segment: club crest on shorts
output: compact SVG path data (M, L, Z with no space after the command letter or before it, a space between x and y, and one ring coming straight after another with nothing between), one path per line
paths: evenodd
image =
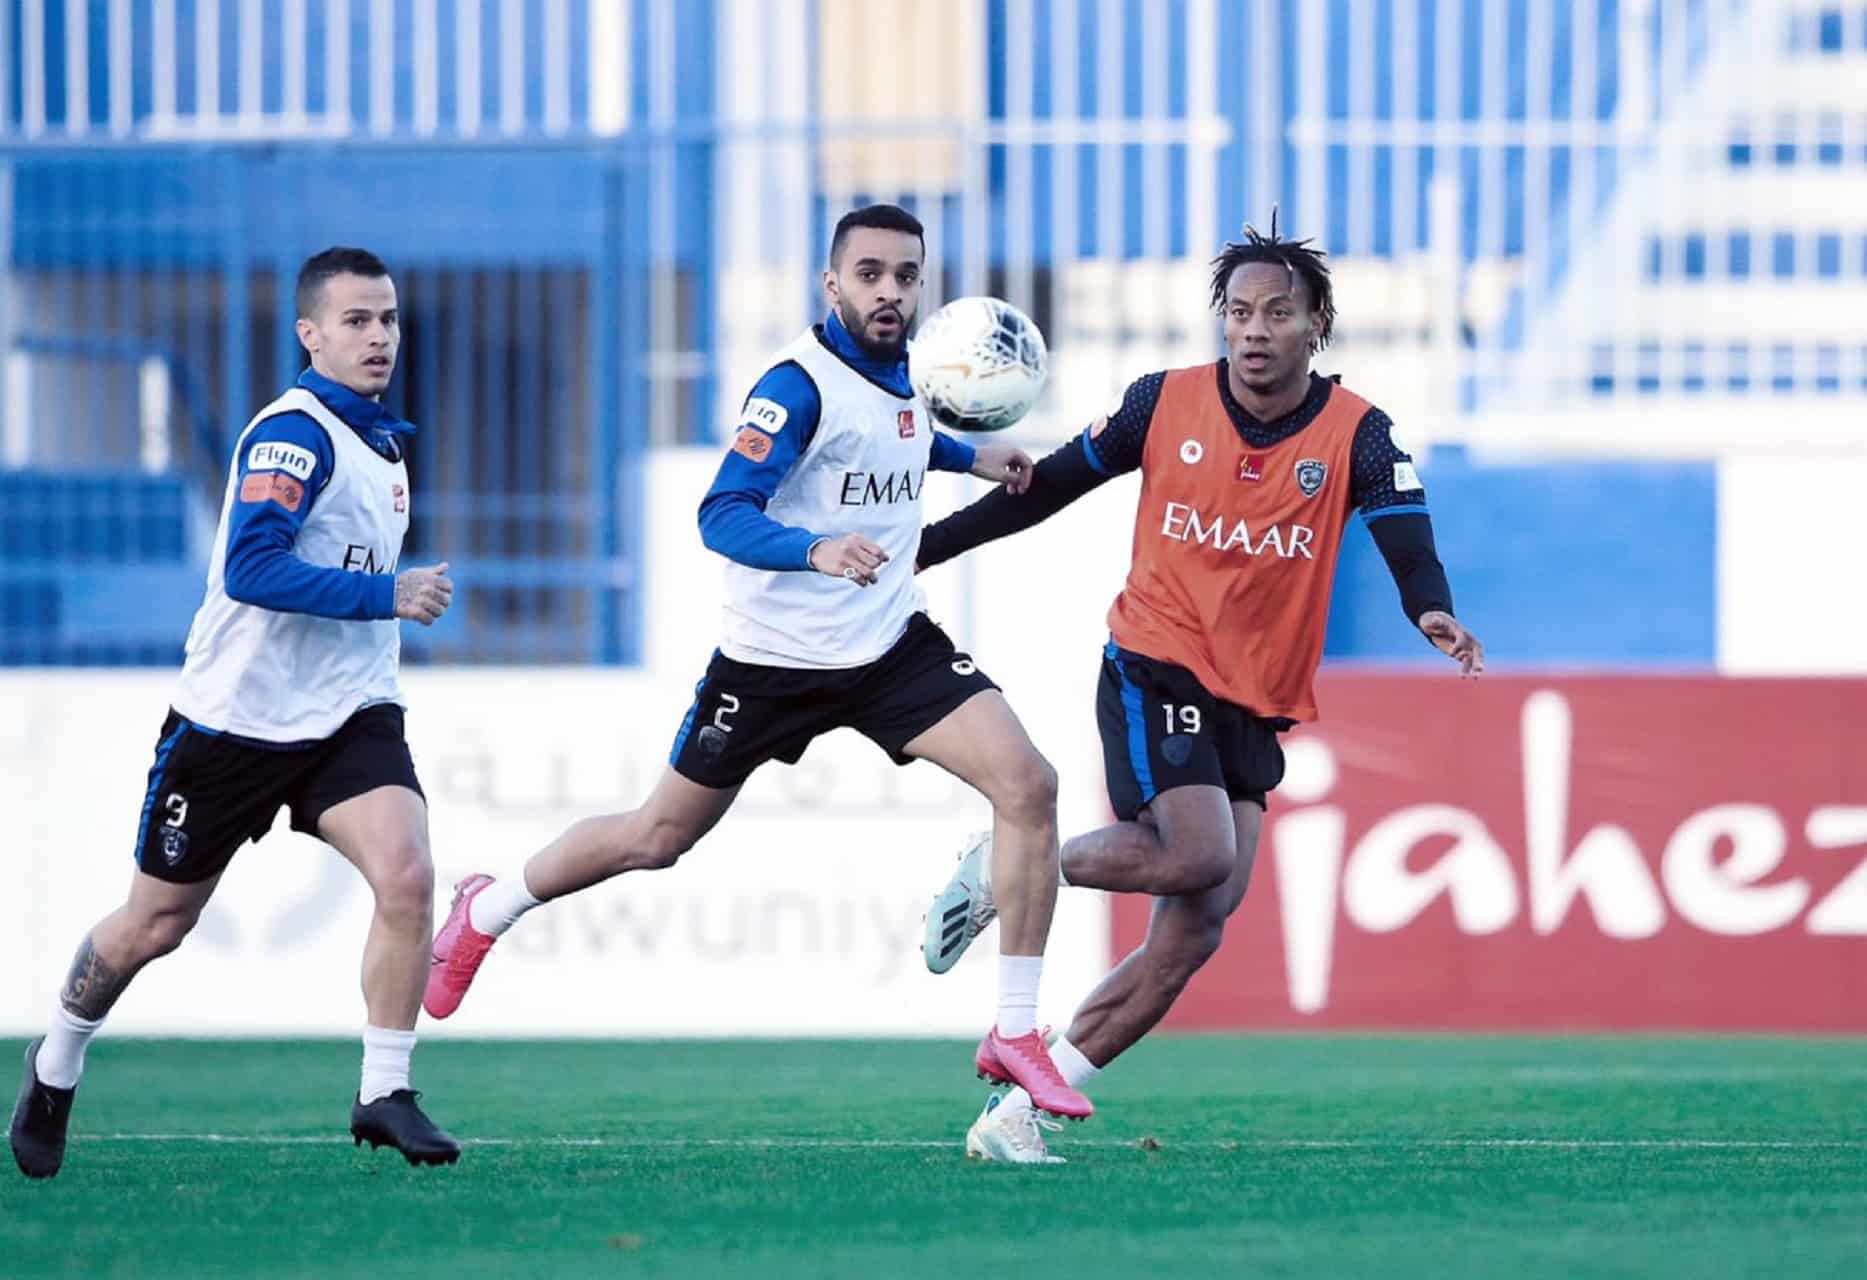
M1295 478L1299 488L1306 498L1313 497L1319 492L1326 480L1327 466L1322 460L1306 457L1295 464Z
M1174 734L1164 738L1161 743L1161 755L1170 764L1176 767L1184 767L1191 758L1195 740L1192 736L1185 734Z
M187 833L177 828L165 827L161 835L161 848L164 861L171 867L176 866L185 857L188 850L189 840Z

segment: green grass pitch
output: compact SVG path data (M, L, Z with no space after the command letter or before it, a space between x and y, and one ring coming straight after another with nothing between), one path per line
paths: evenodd
M436 1119L469 1143L457 1168L411 1169L392 1153L353 1149L345 1125L359 1051L352 1042L99 1041L92 1049L64 1173L47 1184L0 1177L0 1276L562 1276L994 1276L1013 1263L1028 1275L1695 1276L1859 1275L1867 1241L1867 1042L1840 1040L1342 1036L1162 1036L1142 1044L1095 1085L1098 1117L1057 1137L1067 1167L1023 1169L967 1163L960 1142L986 1091L970 1074L970 1047L952 1042L430 1042L418 1050L416 1078ZM10 1086L24 1045L2 1042Z

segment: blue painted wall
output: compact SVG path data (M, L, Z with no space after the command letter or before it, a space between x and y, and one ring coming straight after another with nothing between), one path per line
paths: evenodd
M1716 660L1717 483L1714 463L1579 462L1481 465L1450 449L1437 453L1422 467L1440 552L1460 616L1483 639L1495 664L1651 664L1712 667ZM1444 661L1410 628L1400 610L1391 576L1366 531L1349 530L1339 570L1326 651L1328 658L1436 663Z

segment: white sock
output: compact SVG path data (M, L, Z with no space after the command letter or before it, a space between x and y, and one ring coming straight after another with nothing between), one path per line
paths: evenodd
M1061 1037L1050 1048L1052 1060L1067 1083L1074 1088L1079 1088L1093 1080L1102 1070L1094 1064L1066 1037Z
M86 1020L75 1016L64 1009L61 1001L55 1008L51 1024L36 1057L35 1073L42 1084L66 1090L75 1087L82 1073L87 1045L102 1025L104 1019Z
M541 904L527 888L522 870L516 874L496 880L478 893L469 904L469 922L474 931L497 938L510 929L523 914Z
M1038 993L1043 961L1043 956L1014 956L1001 954L999 961L999 1003L997 1026L999 1034L1008 1039L1027 1034L1035 1030Z
M1102 1070L1087 1059L1067 1038L1059 1038L1050 1048L1052 1059L1066 1083L1078 1089L1094 1079ZM1021 1087L1015 1087L1004 1096L998 1109L1010 1113L1031 1108L1032 1101L1028 1092Z
M364 1051L359 1096L360 1101L367 1104L398 1090L410 1088L410 1061L417 1037L413 1030L397 1030L366 1026L363 1036Z

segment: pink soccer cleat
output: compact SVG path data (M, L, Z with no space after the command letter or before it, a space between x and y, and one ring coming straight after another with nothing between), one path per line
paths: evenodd
M444 1020L458 1009L482 962L496 941L495 937L480 933L470 924L469 907L472 899L494 882L494 877L475 873L457 882L449 914L433 941L431 949L431 968L422 1005L430 1017Z
M1070 1119L1085 1119L1093 1115L1093 1105L1085 1095L1068 1085L1052 1061L1041 1033L1037 1030L1006 1040L994 1027L981 1042L975 1056L975 1064L981 1076L998 1084L1022 1086L1030 1096L1034 1108Z

